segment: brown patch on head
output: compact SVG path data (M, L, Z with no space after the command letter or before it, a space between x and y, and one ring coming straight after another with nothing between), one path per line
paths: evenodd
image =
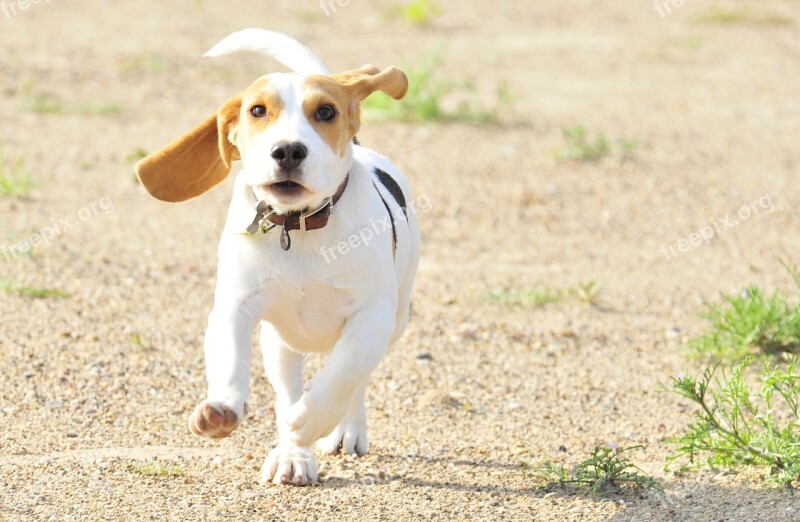
M303 112L316 131L337 155L343 156L347 146L360 128L360 102L375 91L379 90L396 99L402 98L407 91L408 81L406 75L394 66L381 71L375 66L366 65L359 69L329 76L313 75L305 79L304 88L306 94L303 101ZM335 112L335 117L326 121L318 117L319 108L329 105Z
M231 98L214 114L198 126L153 154L149 155L136 164L135 169L142 184L151 195L158 199L173 202L183 201L201 195L224 180L230 174L231 162L242 158L237 145L275 120L283 110L283 103L266 78L262 78L238 95ZM266 108L264 117L255 118L250 111L259 104Z
M303 113L314 129L338 156L343 157L348 143L358 130L358 108L354 112L350 110L351 100L349 93L336 82L325 76L314 76L307 79L304 86L306 93L303 100ZM317 116L319 109L326 105L331 107L336 115L329 121L322 121Z

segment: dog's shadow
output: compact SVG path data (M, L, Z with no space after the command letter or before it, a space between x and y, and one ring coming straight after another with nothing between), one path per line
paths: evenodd
M353 470L331 471L323 479L324 486L344 489L399 484L407 487L454 491L466 493L511 496L528 496L541 497L549 492L532 480L519 465L494 461L424 456L404 456L386 453L370 453L364 466L370 470L361 475L353 473ZM503 480L492 480L498 469L506 476ZM517 482L520 486L508 486L511 481ZM431 476L441 476L441 480L432 479Z

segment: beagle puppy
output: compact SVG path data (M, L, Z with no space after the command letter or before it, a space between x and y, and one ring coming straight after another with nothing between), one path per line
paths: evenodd
M219 260L215 300L205 336L207 396L192 413L188 424L193 433L213 438L229 436L245 416L249 390L252 333L260 323L260 340L267 376L276 393L276 419L279 442L263 463L262 481L306 486L317 481L317 465L311 446L315 443L322 452L364 455L368 447L365 398L369 377L386 351L402 334L408 322L412 286L420 254L420 233L407 180L387 158L358 144L355 138L360 126L360 102L377 90L399 100L407 93L407 76L394 66L381 70L373 65L332 75L309 49L286 35L256 28L230 34L205 55L219 56L239 51L255 51L276 59L294 72L267 74L230 99L196 128L136 164L136 173L148 193L161 201L178 202L199 196L228 177L234 160L241 162L218 252ZM303 360L311 353L328 353L325 364L309 382L303 383Z

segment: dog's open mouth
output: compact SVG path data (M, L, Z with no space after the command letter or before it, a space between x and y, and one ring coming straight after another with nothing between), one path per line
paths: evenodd
M302 185L296 182L287 180L287 181L278 182L265 185L263 187L266 191L279 198L289 198L301 195L306 191L306 188Z

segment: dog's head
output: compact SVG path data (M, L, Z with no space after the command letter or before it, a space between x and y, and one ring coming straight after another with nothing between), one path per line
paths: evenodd
M281 213L316 207L335 193L347 174L351 160L350 142L360 128L360 102L375 91L381 91L396 99L403 98L409 83L404 73L394 67L381 70L374 66L365 66L356 70L334 75L304 75L292 73L275 73L260 78L244 91L228 100L218 111L193 130L137 163L136 170L141 183L152 196L165 201L177 202L199 196L226 178L235 159L243 161L245 182L252 187L258 199L264 201Z

